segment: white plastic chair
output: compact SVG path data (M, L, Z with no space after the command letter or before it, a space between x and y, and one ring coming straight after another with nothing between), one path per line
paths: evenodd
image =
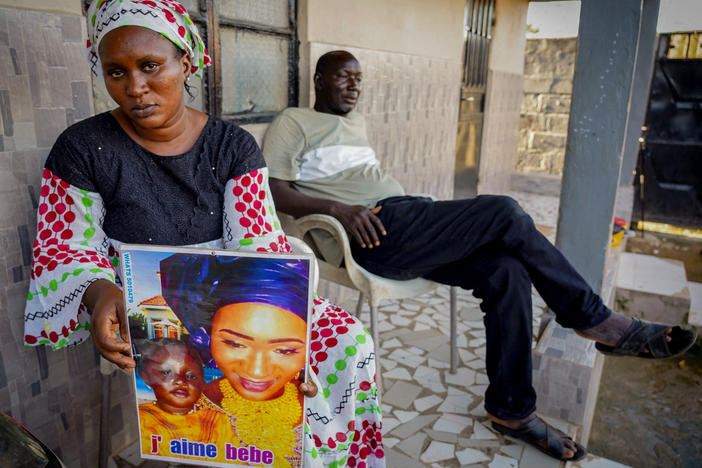
M320 229L326 231L332 235L343 252L345 266L337 267L317 257L320 277L338 284L358 290L360 294L357 307L357 315L359 314L364 298L367 298L370 308L370 329L375 345L379 346L377 309L381 300L395 300L414 297L436 289L441 284L421 278L404 281L388 279L369 272L356 263L351 254L351 249L346 231L338 220L330 216L321 214L312 214L294 220L295 225L301 231L300 238L313 229ZM457 367L457 314L456 287L450 287L450 372L455 374Z

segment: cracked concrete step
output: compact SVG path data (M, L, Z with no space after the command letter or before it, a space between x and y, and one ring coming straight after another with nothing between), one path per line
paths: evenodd
M685 324L690 310L691 300L683 262L676 260L635 253L626 252L622 253L616 281L615 309L628 316L641 318L649 321L676 324Z

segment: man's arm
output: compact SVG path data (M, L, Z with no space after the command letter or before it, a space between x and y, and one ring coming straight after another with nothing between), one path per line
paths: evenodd
M385 236L386 231L381 221L376 215L382 207L378 206L370 210L360 205L349 205L339 202L311 197L299 192L292 187L292 182L274 178L269 178L270 187L277 209L296 217L317 213L329 215L337 219L347 231L351 233L360 246L364 248L372 248L380 245L378 233Z

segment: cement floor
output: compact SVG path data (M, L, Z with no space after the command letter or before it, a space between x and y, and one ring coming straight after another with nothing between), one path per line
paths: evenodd
M702 466L702 387L702 357L687 355L680 359L649 361L630 359L606 358L601 381L597 405L588 449L593 452L635 467L648 468L660 467L673 468L696 468Z

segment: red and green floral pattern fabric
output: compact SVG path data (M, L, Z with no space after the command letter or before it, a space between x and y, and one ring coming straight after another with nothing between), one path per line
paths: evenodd
M44 169L38 215L37 239L34 244L32 272L25 313L25 345L48 345L55 349L77 344L88 338L90 317L81 301L85 289L96 279L107 279L119 285L117 248L120 242L106 236L101 226L106 211L99 194L76 188ZM311 378L320 390L315 397L306 399L306 412L304 446L305 467L348 467L363 468L385 466L382 438L381 412L375 381L375 356L373 344L367 331L355 318L339 307L320 297L316 297L313 304L310 358ZM278 220L269 189L267 169L261 168L230 180L225 187L223 218L223 237L197 246L247 251L291 252L290 246Z

